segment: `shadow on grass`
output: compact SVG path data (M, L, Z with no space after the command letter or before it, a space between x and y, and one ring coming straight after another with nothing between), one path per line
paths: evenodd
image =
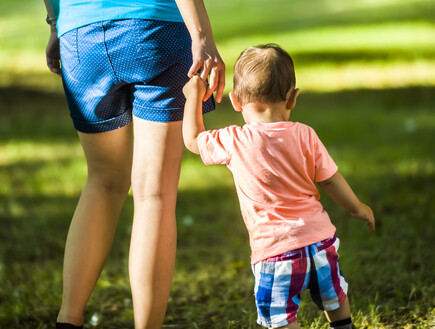
M362 177L353 179L360 193L372 204L378 220L377 231L370 233L364 224L352 219L328 199L322 198L341 239L341 266L349 282L353 309L369 316L375 316L384 324L397 323L399 327L425 317L431 311L435 277L432 271L435 259L431 249L434 233L434 210L432 188L435 176L418 175L382 175L375 177ZM231 322L234 328L255 328L255 310L252 295L253 283L249 263L249 251L247 235L240 215L237 199L233 187L215 189L212 185L209 189L183 191L179 193L177 216L179 242L175 277L166 323L181 328L226 328ZM49 197L25 197L16 195L13 202L25 206L25 212L15 216L7 212L0 217L2 247L0 305L3 316L0 320L1 328L31 328L42 327L52 322L60 303L61 265L65 235L78 197L53 196ZM131 299L129 291L127 268L128 248L133 209L130 197L123 211L111 255L87 310L87 320L96 315L99 319L98 328L132 328ZM300 323L307 324L321 315L309 302L301 308ZM0 202L12 202L3 196Z
M425 320L434 306L435 280L433 269L435 262L432 246L435 225L433 156L434 118L432 109L435 99L435 89L422 87L388 90L360 90L321 94L303 93L291 118L313 126L340 162L348 166L348 179L362 199L372 205L377 218L377 231L370 233L363 224L350 218L326 197L322 199L341 237L341 266L350 283L352 306L359 324L368 319L387 325L399 327ZM255 328L255 309L252 293L253 282L249 262L249 246L234 187L215 186L212 181L209 186L197 190L187 187L179 192L177 209L178 235L178 253L173 287L166 323L181 328ZM60 303L63 248L70 219L78 199L78 194L40 192L39 177L46 164L39 160L22 160L10 164L2 164L2 186L7 183L11 191L0 193L0 315L0 328L50 328ZM9 105L9 110L1 116L0 143L10 143L18 148L21 141L41 142L60 141L68 144L77 143L63 96L57 93L45 93L19 88L0 89L0 103ZM128 248L133 210L130 196L123 210L111 255L87 310L86 319L98 318L98 328L132 328L132 309L127 270ZM241 123L241 118L225 100L215 112L205 116L209 127L217 128L232 123ZM310 303L302 307L300 318L303 325L319 318L319 313ZM62 173L66 176L73 158L68 156L48 161L53 168L64 168ZM414 158L417 167L402 168L397 163L406 163Z
M331 118L325 121L329 124L335 120L334 131L339 131L343 126L341 121L326 111L334 111L334 114L343 113L346 117L362 111L368 115L373 115L375 120L379 115L407 111L408 117L412 119L415 115L425 114L429 115L431 106L435 101L435 87L409 87L407 88L385 89L374 90L364 89L323 93L306 92L303 90L298 100L298 104L292 114L292 119L310 124L322 123L317 119L319 115L323 119ZM63 94L56 92L45 92L24 87L13 86L9 88L0 88L0 104L7 104L2 107L0 125L0 142L15 142L21 140L51 142L49 141L77 142L77 135L74 130L65 98ZM233 110L226 96L221 104L218 104L216 114L212 113L204 117L210 128L222 127L231 123L243 124L241 116ZM365 120L370 121L371 117Z
M0 87L1 120L0 121L0 142L15 142L20 140L64 142L77 140L77 135L73 127L68 108L65 96L61 93L57 92L47 92L28 87L12 86L10 87Z

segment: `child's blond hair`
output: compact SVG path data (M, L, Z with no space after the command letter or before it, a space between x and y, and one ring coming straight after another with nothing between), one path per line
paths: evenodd
M276 44L266 44L248 48L241 53L235 65L233 83L234 93L240 104L244 105L251 102L274 103L285 101L287 94L296 85L293 61L289 54Z

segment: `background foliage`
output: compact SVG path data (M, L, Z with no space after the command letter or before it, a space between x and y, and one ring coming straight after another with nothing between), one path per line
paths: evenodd
M353 318L358 328L435 328L435 281L433 244L435 233L434 173L435 101L435 2L427 0L313 0L309 1L261 0L207 0L206 4L213 24L216 41L227 66L227 93L231 88L232 69L235 59L246 46L275 41L291 53L295 62L298 86L303 90L291 118L313 126L361 199L373 206L377 221L377 231L370 233L363 224L351 218L326 197L321 199L330 214L341 238L341 266L349 281ZM60 304L63 249L69 222L86 177L84 158L69 116L59 78L49 73L45 66L44 49L48 34L42 0L0 0L0 328L51 328ZM177 210L179 238L176 271L165 324L165 328L257 328L247 237L240 215L231 175L224 167L204 167L197 156L185 152ZM129 197L122 214L112 252L86 312L86 328L132 328L132 307L127 270L127 261L133 202ZM216 112L206 115L207 128L242 122L226 98ZM325 319L305 295L299 317L300 323L306 328L328 328Z

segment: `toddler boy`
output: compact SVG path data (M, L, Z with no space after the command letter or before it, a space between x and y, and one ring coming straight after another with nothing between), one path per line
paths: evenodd
M353 216L366 222L372 231L376 227L372 209L360 202L338 170L336 165L312 128L301 123L289 121L290 113L295 106L299 91L296 86L293 62L290 56L277 45L269 44L249 48L242 52L235 65L234 80L234 91L229 94L234 109L241 112L246 124L242 127L234 125L216 130L205 130L201 112L206 86L199 76L193 77L183 88L186 99L183 126L183 137L186 147L194 153L199 154L206 165L225 164L233 174L242 214L250 239L252 268L255 275L255 295L258 314L258 323L268 328L299 328L296 318L300 303L300 293L308 287L314 301L320 309L324 310L332 328L348 329L352 327L346 282L339 269L338 256L339 239L335 236L335 229L321 203L316 183L335 201Z

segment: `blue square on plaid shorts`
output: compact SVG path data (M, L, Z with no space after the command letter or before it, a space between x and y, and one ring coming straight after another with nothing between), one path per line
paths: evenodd
M270 317L270 305L272 298L272 288L274 280L274 273L262 273L260 282L258 288L256 298L259 311L263 317L268 318Z

